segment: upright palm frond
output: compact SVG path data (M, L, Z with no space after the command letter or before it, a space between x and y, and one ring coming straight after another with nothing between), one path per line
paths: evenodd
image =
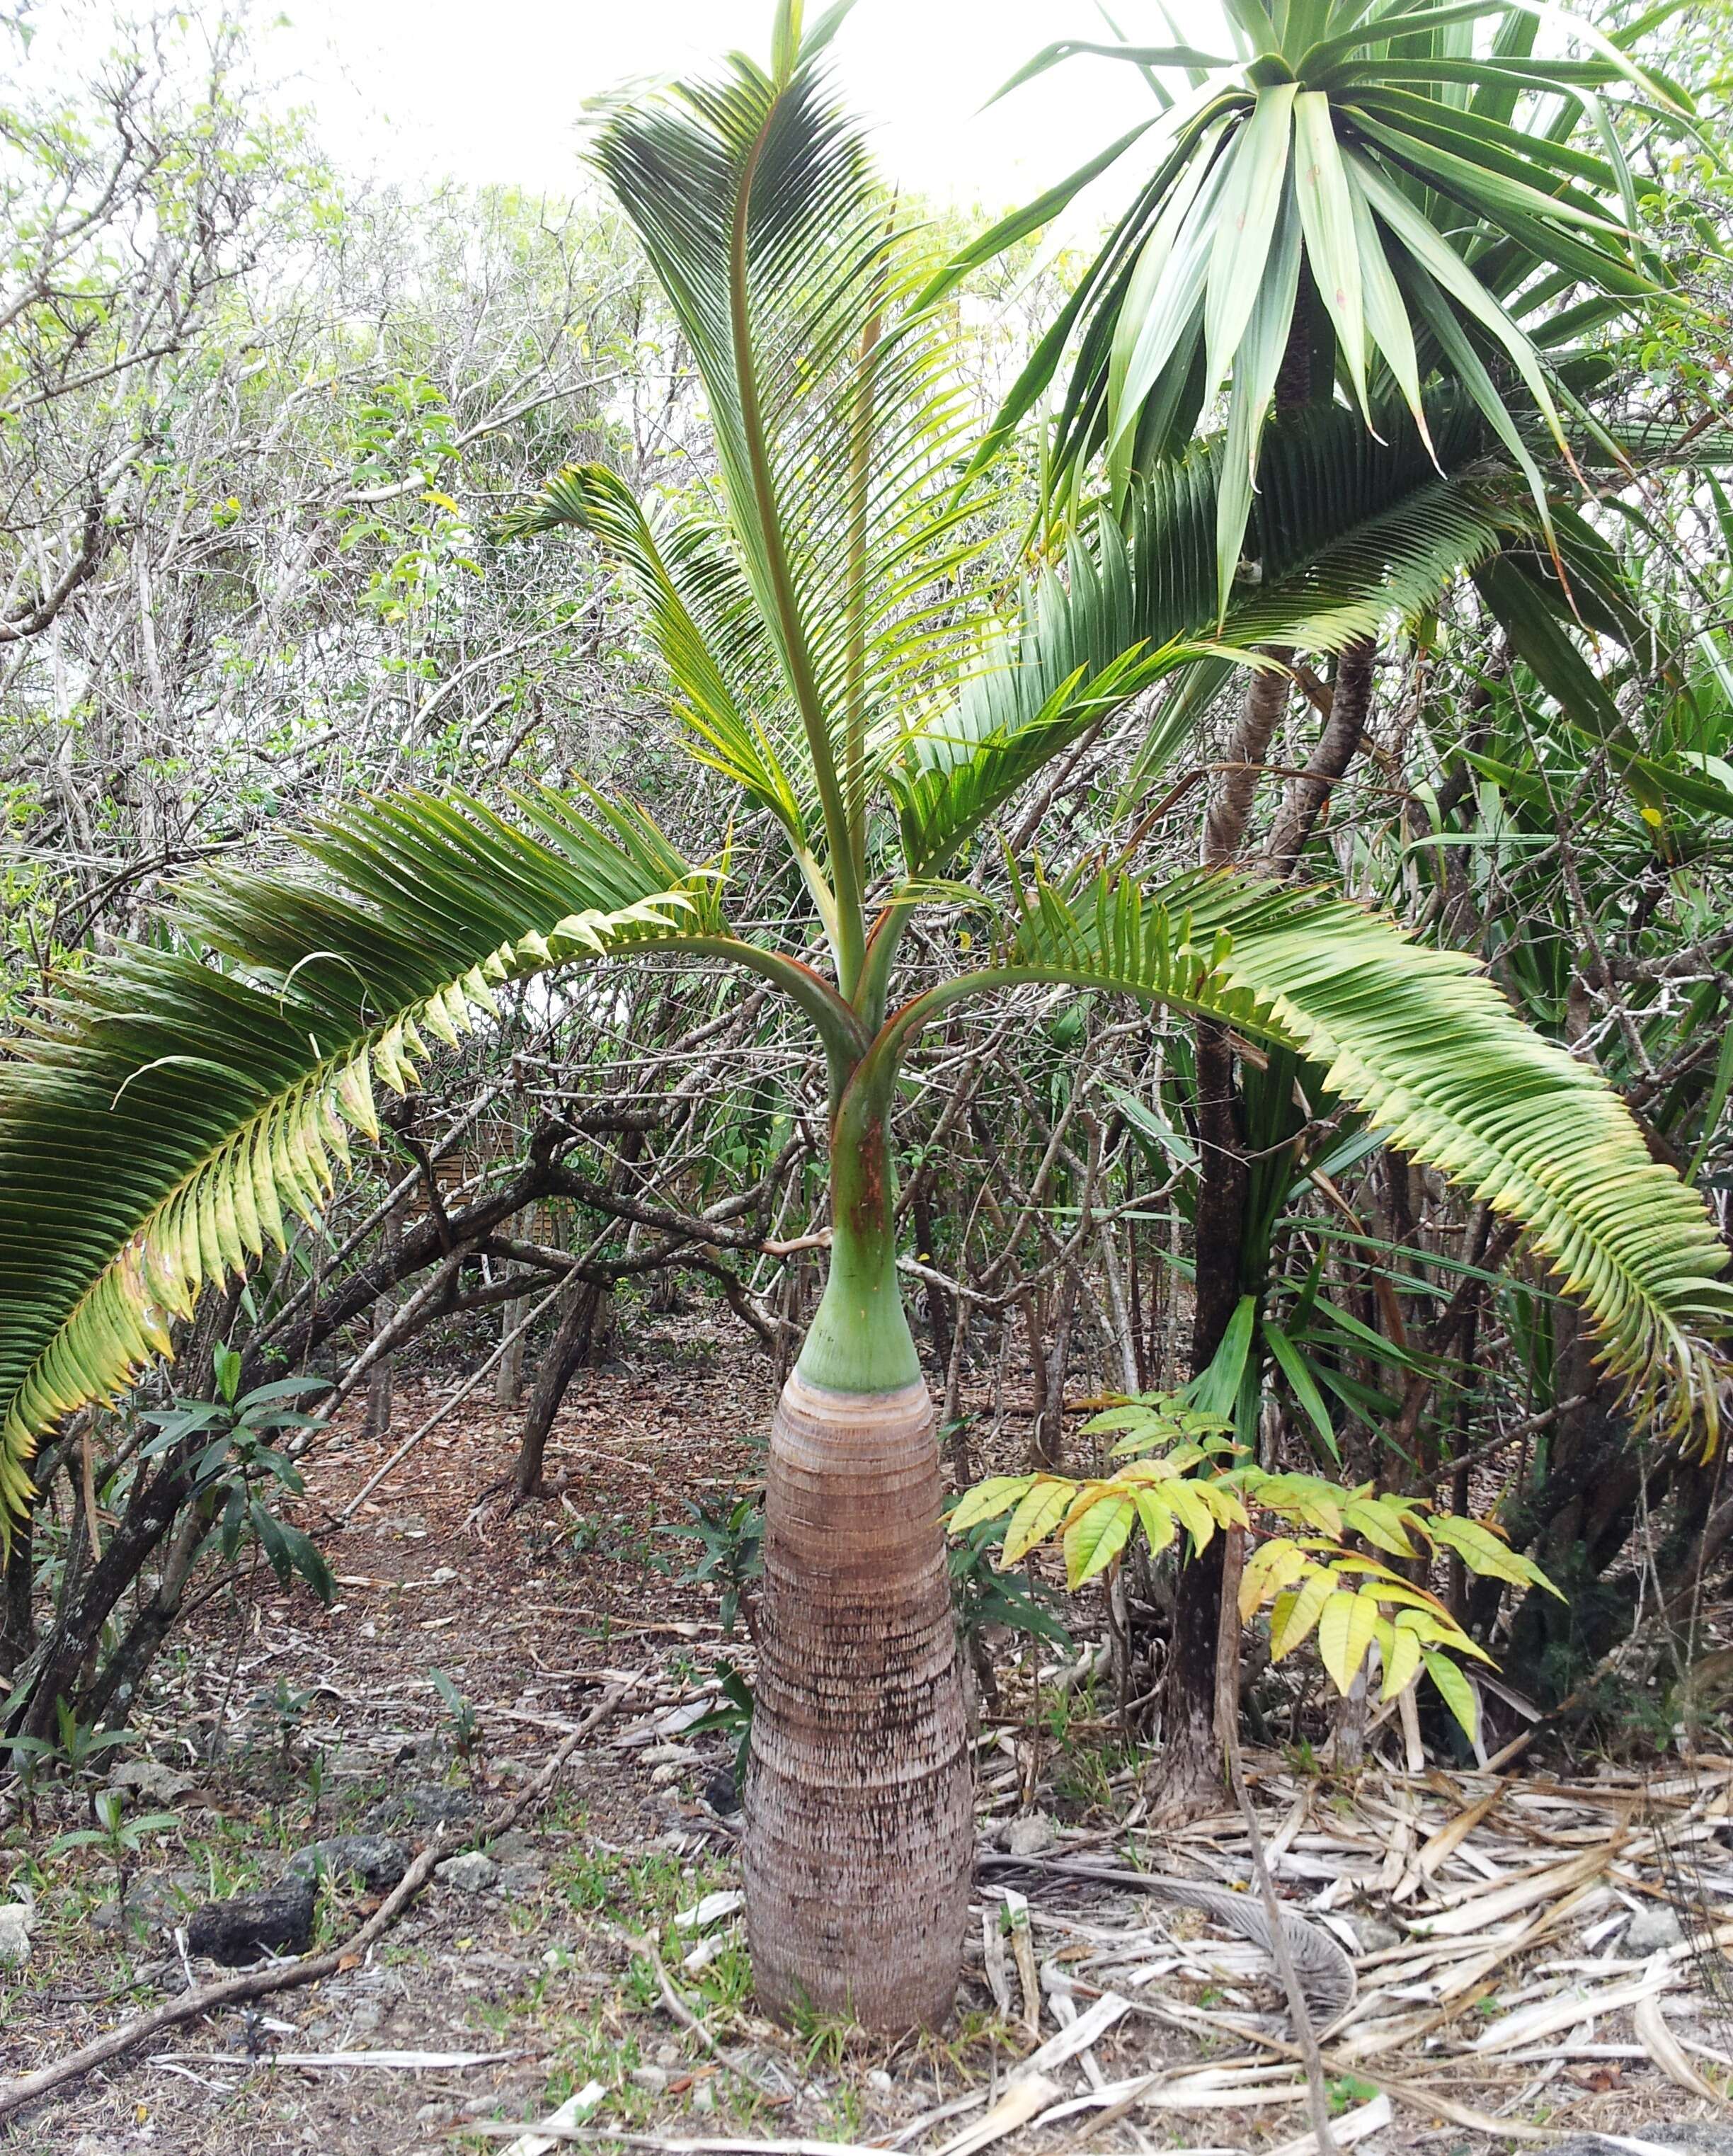
M1072 889L1040 881L1020 894L1000 962L1008 978L1061 978L1173 1004L1294 1050L1325 1068L1324 1086L1362 1111L1388 1142L1440 1170L1526 1229L1530 1241L1589 1314L1606 1367L1649 1404L1666 1391L1675 1428L1697 1414L1705 1443L1715 1436L1718 1340L1733 1326L1733 1290L1721 1278L1728 1255L1703 1207L1672 1168L1652 1160L1634 1121L1597 1072L1541 1038L1520 1020L1470 956L1414 943L1392 921L1319 892L1294 892L1233 875L1197 875L1154 891L1128 875L1105 872Z
M888 765L910 874L931 875L1033 772L1102 716L1186 660L1218 631L1214 540L1224 449L1219 440L1133 483L1122 522L1105 515L1067 550L1064 578L1049 572L1027 593L1021 620L990 649L953 705L910 735ZM1487 468L1484 429L1460 399L1435 399L1427 407L1431 452L1400 410L1382 413L1384 439L1369 434L1343 407L1307 408L1272 428L1243 572L1218 622L1221 645L1232 650L1267 641L1326 651L1433 606L1453 578L1479 567L1507 540L1534 531L1534 513L1509 472Z
M600 136L595 160L639 235L695 355L715 433L728 529L779 667L779 708L753 714L760 727L792 729L802 737L844 916L864 878L865 743L882 712L916 690L953 636L951 573L968 551L966 501L938 481L966 413L935 321L908 314L909 280L893 210L857 129L831 98L822 64L836 11L801 42L787 8L772 73L736 54L721 81L679 88L612 116Z
M171 921L172 947L131 945L70 978L37 1038L0 1068L0 1527L28 1491L25 1468L36 1435L76 1405L110 1396L170 1343L170 1324L190 1313L199 1290L285 1240L287 1215L313 1220L349 1157L348 1129L377 1137L373 1080L404 1092L436 1041L452 1045L495 1006L495 985L640 944L710 938L717 925L707 879L695 875L638 811L601 802L588 814L546 791L519 799L525 830L465 797L402 796L351 807L300 842L305 865L274 873L210 872L184 888Z
M801 855L810 855L818 805L811 762L800 737L780 727L773 736L759 714L776 711L779 673L772 639L727 533L699 510L649 516L618 476L598 464L561 470L525 506L502 521L500 536L509 538L569 527L594 536L623 568L673 685L675 712L695 737L693 752L735 780L752 799L772 810Z

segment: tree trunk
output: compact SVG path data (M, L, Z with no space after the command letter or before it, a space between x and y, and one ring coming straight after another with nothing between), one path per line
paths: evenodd
M1190 1361L1194 1376L1213 1358L1240 1297L1247 1169L1238 1124L1232 1046L1225 1028L1200 1020L1197 1037L1197 1116L1201 1163L1196 1218L1196 1296ZM1216 1534L1202 1553L1182 1563L1177 1580L1170 1659L1164 1687L1161 1753L1156 1764L1156 1789L1163 1804L1181 1807L1202 1794L1219 1795L1223 1757L1216 1727L1218 1697L1229 1688L1228 1676L1219 1669L1228 1535Z
M369 1440L382 1440L389 1435L393 1412L393 1352L386 1352L375 1364L369 1376L364 1435ZM391 1209L383 1225L382 1251L387 1265L394 1267L401 1255L405 1200ZM376 1335L391 1327L397 1296L389 1291L381 1296L375 1307L374 1330Z
M1240 1297L1248 1175L1231 1034L1219 1024L1199 1019L1195 1034L1196 1111L1199 1163L1195 1222L1195 1300L1190 1363L1194 1377L1212 1361ZM1155 1770L1155 1795L1166 1808L1182 1808L1200 1797L1220 1795L1223 1756L1217 1730L1218 1700L1238 1685L1226 1668L1222 1637L1226 1533L1215 1536L1201 1555L1182 1563L1177 1580L1171 1654L1163 1690L1162 1749ZM1229 769L1206 827L1202 857L1206 866L1223 866L1234 860L1244 837L1261 765L1286 704L1287 673L1274 669L1252 675L1228 756Z
M607 1322L610 1291L599 1283L587 1283L574 1271L556 1305L555 1335L541 1358L522 1427L513 1481L515 1500L521 1502L541 1491L546 1443L572 1375L592 1354ZM624 1135L607 1183L610 1194L628 1189L645 1146L645 1132L634 1128Z
M933 1283L927 1283L925 1294L936 1368L947 1371L951 1359L954 1316L950 1295ZM938 1262L936 1252L936 1240L931 1199L931 1179L924 1168L915 1180L912 1194L911 1211L916 1233L918 1257L936 1270Z
M605 1305L606 1290L574 1272L559 1297L555 1333L540 1360L521 1431L513 1481L514 1496L520 1501L536 1495L541 1490L546 1441L572 1375L588 1357L594 1340L598 1316Z
M890 1168L881 1116L844 1101L833 1149L833 1234L828 1283L798 1365L787 1381L772 1424L744 1856L747 1922L758 1999L767 2012L786 2023L802 2012L846 2016L882 2033L940 2025L950 2012L961 1970L973 1855L972 1789L964 1698L940 1523L941 1486L934 1414L901 1304L895 1271Z
M1338 660L1330 714L1303 777L1290 782L1269 839L1266 855L1272 872L1284 879L1295 874L1305 846L1337 782L1343 777L1360 744L1371 703L1376 646L1372 639L1358 639L1344 647Z
M939 1522L941 1492L932 1407L924 1382L885 1394L837 1393L809 1384L797 1368L785 1386L772 1425L746 1850L748 1922L759 2003L784 2022L798 2010L848 2016L869 2029L895 2033L942 2023L952 2006L967 1908L972 1839L972 1799L961 1688Z
M33 1498L24 1517L15 1521L4 1566L3 1618L0 1618L0 1676L9 1680L30 1654L35 1641L33 1597L35 1563L33 1537L38 1500Z
M494 1395L496 1404L514 1408L521 1398L527 1335L520 1330L529 1313L531 1301L527 1296L509 1301L502 1307L501 1337L505 1343L495 1373ZM520 1228L531 1241L536 1240L536 1215L533 1207L514 1228Z

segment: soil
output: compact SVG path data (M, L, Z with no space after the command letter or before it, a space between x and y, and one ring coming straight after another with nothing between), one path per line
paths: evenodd
M780 2033L756 2018L737 1916L699 1906L738 1887L736 1818L716 1810L735 1738L683 1727L720 1702L720 1673L747 1647L723 1635L715 1586L681 1581L696 1547L664 1531L757 1483L770 1383L765 1359L732 1332L689 1318L644 1324L608 1367L576 1376L547 1451L551 1496L506 1510L517 1414L476 1397L430 1435L336 1532L330 1527L383 1456L354 1413L309 1460L306 1507L339 1583L332 1607L255 1568L191 1614L158 1672L131 1753L191 1778L171 1804L178 1824L145 1837L119 1922L108 1856L52 1839L85 1822L89 1794L56 1784L7 1836L0 1862L37 1902L30 1962L0 1976L0 2076L33 2069L216 1969L188 1959L174 1932L199 1902L275 1886L296 1849L335 1833L395 1834L413 1848L442 1815L460 1829L536 1774L575 1721L613 1685L633 1689L520 1832L429 1889L360 1964L327 1981L176 2032L0 2127L0 2139L24 2155L362 2156L509 2145L500 2124L541 2118L580 2088L602 2084L594 2123L654 2133L881 2142L951 2100L998 2086L1028 2042L993 2004L977 1938L961 2010L946 2037L878 2046L825 2026ZM1059 2126L997 2143L1000 2148L1274 2148L1305 2133L1303 2112L1269 2106ZM1637 2061L1587 2083L1569 2078L1548 2093L1552 2123L1606 2132L1707 2110ZM1048 1747L1034 1805L1101 1845L1136 1789L1124 1758ZM1200 2039L1139 2008L1093 2049L1109 2082L1199 2055ZM1404 2112L1361 2148L1479 2151L1495 2145L1469 2131ZM1069 1887L1043 1899L1061 1930L1150 1923L1150 1912ZM380 1897L356 1876L324 1884L315 1947L343 1938ZM449 1397L454 1380L433 1369L398 1378L392 1440L399 1444ZM722 2065L669 2013L643 1948L645 1938L728 2060ZM377 2051L468 2055L463 2065L355 2068L288 2061ZM1010 1727L983 1729L983 1790L1021 1753ZM1233 1999L1279 2015L1273 1984L1241 1965ZM1192 2004L1211 2000L1207 1969L1151 1988ZM920 2138L929 2148L981 2117L978 2107ZM1039 1951L1063 1964L1070 1948L1043 1930ZM133 1814L165 1809L139 1792Z

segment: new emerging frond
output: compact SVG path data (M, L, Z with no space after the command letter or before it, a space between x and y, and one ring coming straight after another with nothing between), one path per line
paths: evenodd
M696 359L715 434L727 534L777 663L779 711L755 711L757 724L798 731L818 797L846 937L852 935L864 870L865 744L887 711L920 692L956 638L955 575L974 545L966 526L973 506L944 475L967 413L936 319L910 311L911 271L894 213L857 126L835 105L822 64L828 19L768 73L737 54L722 80L683 85L615 113L601 133L594 157L643 244ZM846 984L859 952L841 953Z

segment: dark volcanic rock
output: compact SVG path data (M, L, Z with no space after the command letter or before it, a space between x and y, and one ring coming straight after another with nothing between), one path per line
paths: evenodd
M373 1805L364 1815L361 1825L370 1832L407 1822L424 1826L461 1826L469 1825L476 1816L475 1803L469 1793L433 1783L417 1783Z
M256 1961L268 1948L279 1953L301 1953L310 1945L316 1887L312 1876L295 1875L271 1891L205 1904L192 1914L187 1925L189 1951L231 1967Z
M321 1871L339 1881L357 1874L368 1892L387 1892L402 1879L411 1859L404 1844L392 1837L367 1835L341 1835L322 1839L296 1851L288 1863L286 1878L317 1877Z

